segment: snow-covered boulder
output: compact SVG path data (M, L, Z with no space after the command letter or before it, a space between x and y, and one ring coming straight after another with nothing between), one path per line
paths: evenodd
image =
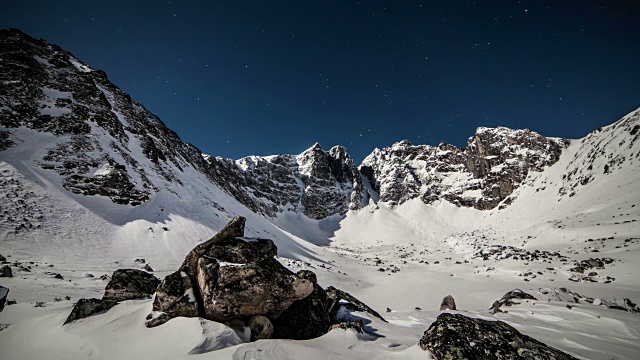
M348 293L332 287L323 290L317 283L317 278L313 272L305 270L294 273L275 259L278 250L272 240L243 238L245 218L236 216L217 234L209 240L197 246L188 254L179 270L164 279L158 289L153 305L153 311L147 319L146 327L155 327L177 316L192 317L199 316L211 320L231 324L240 322L251 328L251 339L278 338L309 339L324 335L330 330L332 325L351 320L338 315L343 308L367 312L383 320L378 313Z
M430 351L435 359L493 359L497 360L516 359L553 359L557 360L574 359L574 357L521 333L513 327L501 321L489 321L465 316L460 314L442 313L423 335L419 342L419 346L424 350Z

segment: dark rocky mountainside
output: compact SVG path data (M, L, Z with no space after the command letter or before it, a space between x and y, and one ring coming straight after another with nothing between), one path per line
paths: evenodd
M442 143L437 146L413 145L405 140L383 149L375 149L358 168L345 148L338 145L325 152L318 143L299 155L253 156L234 160L202 154L195 146L185 143L158 118L109 81L105 72L91 68L58 46L34 39L18 30L0 30L0 151L26 145L18 130L25 128L56 137L48 137L44 154L36 160L37 166L58 173L65 189L77 194L106 196L118 204L140 205L161 191L171 191L171 186L183 186L184 172L195 171L231 195L254 212L272 217L287 211L300 212L313 219L320 219L382 201L392 205L418 198L427 204L441 199L462 206L489 209L510 204L513 191L521 185L531 171L540 171L556 162L569 141L547 138L529 130L479 128L464 149Z

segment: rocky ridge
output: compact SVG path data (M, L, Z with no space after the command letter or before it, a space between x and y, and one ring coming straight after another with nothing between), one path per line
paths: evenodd
M555 163L568 141L547 138L528 130L520 130L479 128L464 149L442 143L436 147L425 145L414 146L405 140L387 148L375 149L358 168L344 147L338 145L325 152L318 143L299 155L252 156L237 160L205 155L191 144L186 144L158 118L108 80L103 71L93 69L62 48L13 30L0 30L0 61L2 89L0 99L0 151L23 143L16 130L22 127L55 135L41 159L36 159L39 167L58 173L64 188L77 194L108 197L117 204L139 205L161 191L170 191L170 186L181 185L180 174L191 169L201 174L253 211L271 217L286 211L300 212L313 219L320 219L382 201L394 205L417 197L427 204L441 199L458 205L486 209L508 205L513 199L509 197L531 171L539 171Z

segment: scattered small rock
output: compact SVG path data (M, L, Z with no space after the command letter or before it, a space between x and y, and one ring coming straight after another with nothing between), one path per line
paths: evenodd
M13 277L13 275L11 267L7 265L4 265L0 270L0 277Z
M456 310L456 305L454 299L451 295L447 295L441 302L440 311L451 310Z

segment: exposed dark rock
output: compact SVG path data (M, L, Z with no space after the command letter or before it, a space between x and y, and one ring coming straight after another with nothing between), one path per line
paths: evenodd
M359 333L364 333L364 325L362 321L363 320L357 319L359 320L355 320L343 322L331 325L330 330L337 329L347 330L348 329L353 329L357 331Z
M547 345L521 333L511 326L501 321L490 321L472 318L460 314L442 313L423 335L419 342L420 347L431 352L434 358L438 360L473 359L492 359L496 360L511 359L551 359L562 360L575 358L561 351Z
M64 324L67 324L76 320L88 317L97 314L106 312L117 304L117 301L92 298L90 299L83 298L78 300L70 314L65 321Z
M13 277L13 275L11 267L7 265L4 265L0 270L0 277Z
M185 272L177 271L165 277L157 289L156 296L153 305L154 312L158 312L147 319L146 326L151 327L159 325L174 317L182 316L185 317L196 317L200 315L194 292L193 284Z
M451 310L457 310L456 305L454 299L451 295L447 295L442 301L440 307L440 311Z
M148 272L154 272L154 270L149 264L145 264L145 267L144 265L143 270L147 271Z
M188 254L179 270L190 282L195 301L188 309L190 313L192 307L196 307L199 315L217 321L227 321L237 318L264 315L275 319L294 302L305 298L315 289L312 282L297 276L274 259L277 249L271 240L259 240L248 242L238 238L244 235L245 217L236 217L211 239L199 245ZM183 287L178 291L166 291L170 284L165 279L159 289L154 304L154 311L166 311L167 306L158 306L162 304L172 304L179 300L187 289ZM179 313L171 312L177 316L189 316Z
M160 282L158 278L144 271L136 269L118 269L113 274L105 289L103 300L123 301L128 300L148 298L155 292Z
M277 338L308 339L320 336L328 332L332 325L344 321L338 318L339 308L367 312L385 321L378 313L348 293L332 287L325 290L318 285L316 275L311 271L303 270L295 274L286 268L275 259L277 249L273 241L261 239L247 241L243 239L245 219L237 216L222 230L211 239L199 245L187 255L179 271L167 276L158 288L153 306L153 313L148 316L145 324L149 327L157 326L177 316L200 317L233 325L240 331L247 322L252 330L251 339ZM358 331L362 331L362 326L357 326Z
M500 308L503 306L511 306L515 304L520 304L513 301L514 299L519 300L537 300L536 298L529 294L519 289L514 289L504 294L501 299L498 300L493 303L490 309L493 315L498 312L504 312Z
M1 286L0 287L0 313L4 309L7 298L9 291L9 289L5 287Z
M274 329L272 324L270 320L266 316L260 315L254 315L249 321L249 327L251 330L250 340L254 341L262 339L267 339L271 338Z
M317 283L316 277L314 273L303 269L296 274L300 277L311 281L314 285L314 289L312 293L303 299L295 301L290 307L283 311L279 317L273 321L275 329L273 336L275 338L280 338L302 340L314 338L324 335L331 324L334 321L329 312L329 300L326 293Z
M332 318L337 318L337 314L340 306L340 301L343 300L347 301L350 305L349 307L353 310L357 311L366 312L376 317L385 322L387 322L380 314L350 294L334 287L330 285L326 290L327 295L329 300L329 304L328 308Z
M79 299L64 324L66 324L75 320L87 317L91 315L108 311L120 301L148 298L154 293L160 282L156 277L143 271L135 269L119 269L114 272L107 285L102 299ZM71 300L68 296L64 299ZM106 278L109 276L102 275Z

